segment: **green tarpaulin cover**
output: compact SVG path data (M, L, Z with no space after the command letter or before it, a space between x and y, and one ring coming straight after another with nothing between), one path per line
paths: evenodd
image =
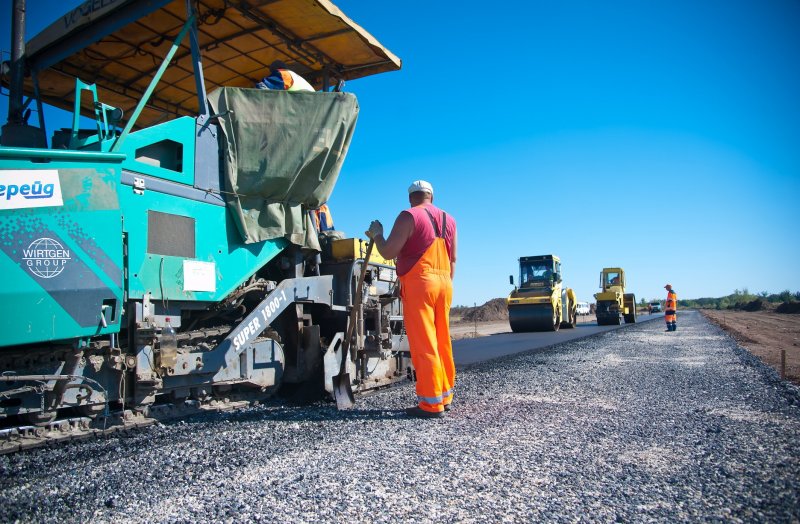
M246 244L282 237L305 248L319 250L319 242L308 212L326 203L335 185L352 137L359 109L356 97L351 93L295 92L223 87L210 93L209 100L213 113L219 115L225 152L225 178L229 209L233 215Z

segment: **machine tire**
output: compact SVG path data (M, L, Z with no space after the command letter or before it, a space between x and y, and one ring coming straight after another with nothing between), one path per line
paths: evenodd
M576 307L570 307L568 312L569 316L566 322L562 322L561 326L562 328L571 329L575 328L577 324L577 314Z
M560 313L561 308L555 307L555 305L551 305L552 309L552 323L548 330L553 331L558 331L561 325L561 311Z
M627 307L630 309L631 313L624 315L624 320L626 324L632 323L636 323L636 302L634 294L624 294L624 301Z

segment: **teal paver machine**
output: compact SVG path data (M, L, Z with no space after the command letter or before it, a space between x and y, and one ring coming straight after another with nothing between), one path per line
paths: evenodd
M343 81L400 69L401 61L328 1L233 2L222 0L128 0L85 2L26 43L20 37L24 32L24 0L14 0L12 51L3 79L9 96L9 117L0 134L0 375L0 451L20 448L32 427L63 434L103 425L136 423L187 410L235 407L270 395L283 384L300 393L332 394L331 377L340 373L342 357L356 392L386 385L411 375L393 263L384 260L369 262L363 287L355 286L364 261L358 243L336 230L318 231L313 213L329 200L348 150L360 108L355 95L342 91ZM278 58L307 79L318 91L272 91L253 88ZM72 111L71 125L46 133L44 105ZM345 356L342 347L346 332L354 333Z

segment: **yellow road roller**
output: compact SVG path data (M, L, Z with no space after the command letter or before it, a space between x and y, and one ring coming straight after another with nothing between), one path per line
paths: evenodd
M573 290L562 286L561 260L555 255L524 256L519 259L519 287L515 287L507 299L510 326L513 332L556 331L561 327L575 328L577 320L577 299ZM510 285L514 285L514 278L512 274L509 278Z
M618 267L603 268L600 277L600 284L601 292L594 295L596 302L596 315L598 325L619 325L622 317L626 323L636 323L636 301L634 293L625 293L625 274L623 269Z

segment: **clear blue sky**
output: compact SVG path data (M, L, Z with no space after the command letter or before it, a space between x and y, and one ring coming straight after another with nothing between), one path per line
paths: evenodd
M671 282L681 298L721 296L746 287L750 292L800 290L800 31L800 3L794 0L750 1L522 1L493 4L482 2L366 2L359 0L333 2L403 60L403 70L350 82L346 89L357 94L362 109L351 148L330 203L337 229L360 236L374 217L390 228L397 213L407 205L406 187L414 179L430 180L436 191L435 203L459 220L459 248L454 303L468 305L507 295L519 256L552 253L561 256L566 281L582 300L591 301L602 266L623 266L627 272L629 287L641 298L663 297L663 284ZM78 1L29 0L28 34L29 38ZM10 0L0 0L0 47L8 49ZM5 122L7 98L0 99L0 119Z

